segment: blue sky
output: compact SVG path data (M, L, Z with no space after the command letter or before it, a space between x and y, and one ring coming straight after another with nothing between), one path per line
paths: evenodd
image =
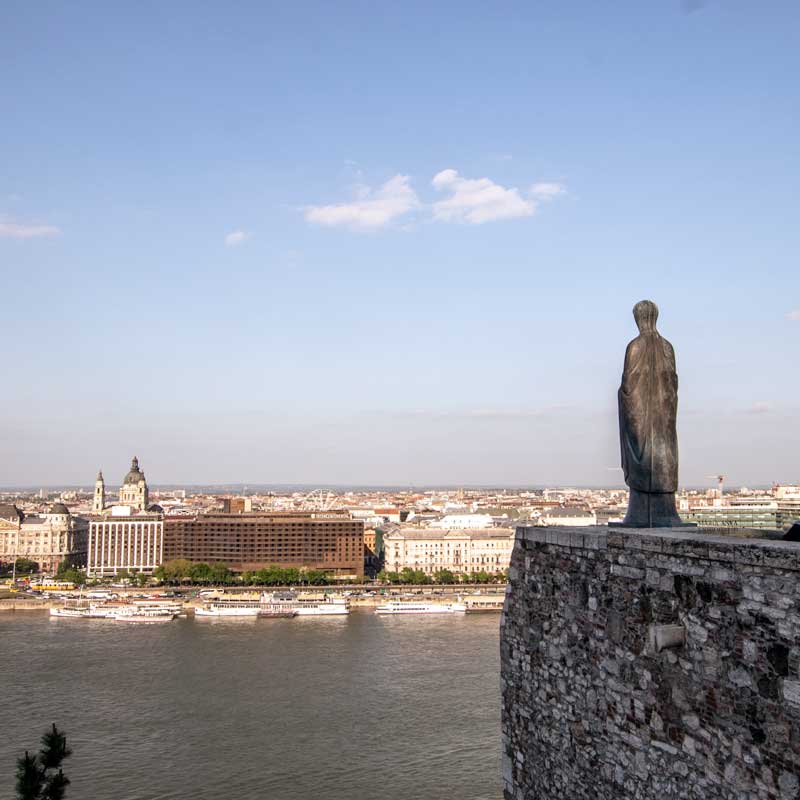
M0 423L0 485L90 483L100 465L114 481L136 451L151 482L472 483L619 483L616 395L625 343L635 335L631 306L647 296L661 307L660 329L676 346L681 386L679 423L683 483L701 484L721 470L736 484L800 481L800 271L798 91L800 9L796 2L663 2L411 3L5 3L0 14L0 260L4 289L4 408Z

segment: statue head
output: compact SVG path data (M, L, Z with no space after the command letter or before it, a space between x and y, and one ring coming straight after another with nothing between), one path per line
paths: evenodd
M633 311L634 318L639 329L640 333L655 332L658 315L658 308L655 303L649 300L644 300L639 302L634 306Z

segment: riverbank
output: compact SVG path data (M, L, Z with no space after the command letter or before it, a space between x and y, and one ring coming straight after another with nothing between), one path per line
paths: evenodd
M446 585L406 586L389 586L368 589L368 593L350 589L327 588L253 587L231 589L227 587L216 590L219 594L226 596L265 591L296 591L300 597L322 600L326 597L347 597L352 610L370 610L390 600L422 601L431 603L460 601L466 603L469 611L500 611L505 591L505 585L461 586ZM64 606L64 596L34 597L27 595L18 595L0 599L0 612L48 612L52 608ZM178 590L180 594L172 599L183 604L183 611L193 614L194 609L213 598L199 593L213 591L205 587L191 587ZM116 589L108 589L122 600L146 597L156 593L138 588ZM69 594L70 599L79 598L79 592Z

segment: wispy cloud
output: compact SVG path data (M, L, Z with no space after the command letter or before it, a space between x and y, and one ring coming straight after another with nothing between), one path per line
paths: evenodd
M42 224L22 223L4 216L0 216L0 238L28 239L53 236L60 234L61 230L57 227L50 225Z
M239 246L249 238L249 234L241 230L236 230L226 235L224 240L227 247L232 247Z
M772 411L772 405L767 402L761 401L755 403L746 410L748 414L764 414L768 413Z
M791 311L786 314L786 318L791 321L800 321L800 309L796 309Z
M369 186L358 186L355 200L349 202L317 206L307 206L305 210L305 218L308 222L330 227L344 227L354 230L366 231L384 228L419 207L420 203L416 193L411 186L409 177L398 174L373 191Z
M689 15L701 10L708 4L707 0L681 0L681 9L684 14Z
M488 178L471 179L463 178L455 169L445 169L434 176L432 184L436 190L449 192L450 196L433 204L433 215L435 220L445 222L459 222L473 224L481 224L492 221L532 216L537 208L533 200L524 198L516 188L506 188Z
M555 182L541 182L533 184L529 192L533 197L542 202L548 201L566 193L566 189L563 184Z

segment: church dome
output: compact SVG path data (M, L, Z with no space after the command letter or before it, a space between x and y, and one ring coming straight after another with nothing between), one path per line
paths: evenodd
M123 483L125 485L138 485L139 482L145 480L144 473L139 469L138 460L135 456L132 461L131 468L124 478Z
M54 503L51 507L48 513L52 515L69 515L69 510L64 503Z

